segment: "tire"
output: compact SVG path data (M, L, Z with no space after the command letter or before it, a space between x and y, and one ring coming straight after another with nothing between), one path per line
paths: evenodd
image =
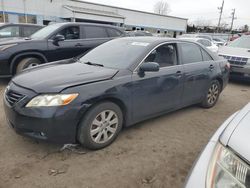
M202 107L206 108L210 108L214 106L217 102L219 98L221 91L221 86L218 80L213 80L210 85L205 97L203 100L201 104Z
M84 147L88 149L95 150L103 148L111 144L116 138L121 130L123 122L123 115L121 110L120 107L115 104L111 102L104 102L96 105L89 110L84 116L82 120L79 125L77 136L77 138L80 144Z
M17 74L24 70L24 69L39 65L40 63L41 65L41 61L39 59L35 58L25 58L23 59L19 62L17 66L16 71Z

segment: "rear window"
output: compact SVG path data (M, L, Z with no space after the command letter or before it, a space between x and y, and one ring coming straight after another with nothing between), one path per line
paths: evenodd
M202 61L202 56L200 48L198 45L191 43L184 43L180 44L180 45L182 53L182 63L185 64L200 62Z
M106 32L105 28L101 27L93 26L86 26L84 27L85 33L85 37L88 38L107 38L108 36L107 32Z
M1 29L0 30L0 38L9 37L19 37L20 35L19 31L19 27L17 26L7 26Z

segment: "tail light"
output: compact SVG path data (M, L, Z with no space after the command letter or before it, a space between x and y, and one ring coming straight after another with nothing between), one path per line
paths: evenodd
M229 70L231 67L230 63L228 61L225 66L225 68Z

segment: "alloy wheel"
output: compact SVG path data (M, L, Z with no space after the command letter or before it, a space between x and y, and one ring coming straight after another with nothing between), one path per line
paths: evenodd
M212 85L209 89L208 93L207 98L208 103L211 105L215 103L219 95L219 88L217 84L212 84Z
M116 132L118 127L118 123L119 123L117 114L114 111L110 110L105 110L98 114L93 121L90 127L90 134L91 138L95 143L99 143L100 144L108 142L114 135Z

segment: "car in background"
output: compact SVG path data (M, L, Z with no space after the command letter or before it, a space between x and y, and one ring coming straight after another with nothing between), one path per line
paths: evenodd
M238 34L234 34L230 37L229 41L234 41L234 40L239 38L243 35L240 33L236 33Z
M218 54L228 60L228 61L231 65L231 70L230 77L231 79L250 80L250 35L245 35L231 42L227 45L219 48Z
M219 52L218 51L218 46L209 40L204 38L181 38L184 39L194 41L199 43L206 47L208 49L215 53Z
M212 42L218 46L219 48L219 46L223 46L228 42L222 38L216 37L212 37Z
M146 31L141 31L135 30L137 31L127 31L126 34L128 35L125 35L131 37L146 36L153 36L150 32Z
M249 145L250 139L249 135L250 129L250 103L241 110L237 112L228 118L221 126L212 137L209 142L200 155L188 177L186 181L185 188L192 188L196 187L203 188L229 188L233 187L242 188L246 188L250 187L250 167L249 163L250 159L250 150Z
M37 31L44 27L45 26L34 24L15 24L7 23L5 24L1 24L0 27L0 40L4 38L23 37L28 37L30 36Z
M197 33L195 34L184 34L177 37L180 38L201 38L206 39L212 42L213 40L211 36L206 34L203 34Z
M115 38L120 37L125 35L123 29L115 26L99 24L81 23L58 23L47 26L41 29L32 35L28 38L17 39L13 39L6 41L0 41L0 77L10 77L20 72L25 69L45 63L59 60L72 58L80 55L91 49L92 49L101 44Z
M150 118L194 104L199 104L205 108L211 108L216 104L221 93L228 83L229 70L228 62L197 43L181 40L152 37L124 37L107 42L95 48L79 59L64 60L39 66L26 70L14 77L7 87L4 96L4 106L8 122L18 133L38 139L61 143L79 143L90 149L99 149L107 146L113 142L122 128Z

